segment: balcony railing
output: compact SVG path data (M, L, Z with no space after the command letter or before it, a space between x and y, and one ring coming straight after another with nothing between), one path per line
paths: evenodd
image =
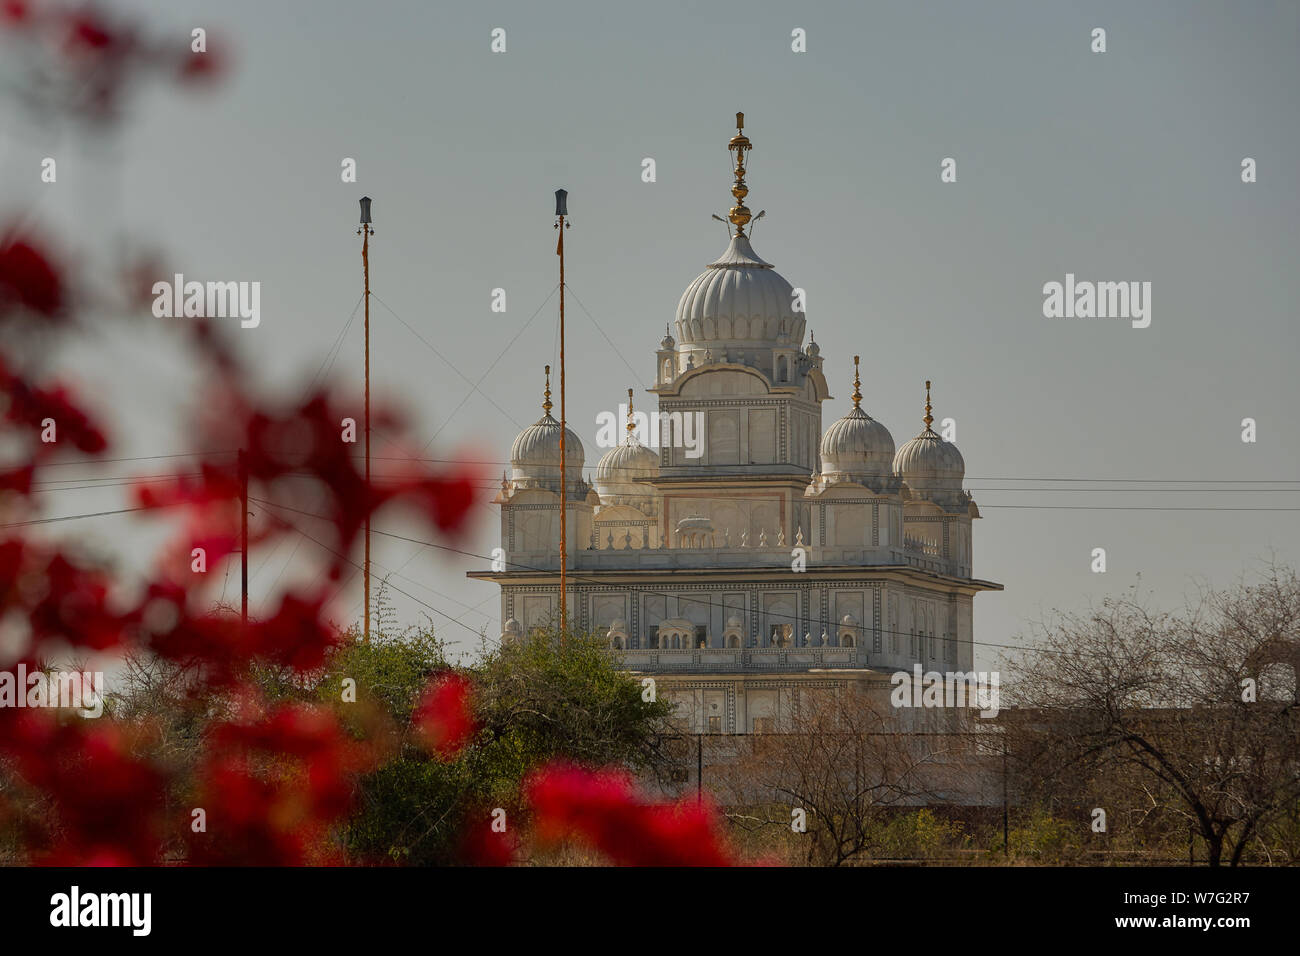
M771 547L763 548L607 548L578 550L569 567L575 571L624 570L765 569L789 569L793 546ZM814 572L819 568L838 567L908 566L941 574L963 577L970 577L970 566L931 552L936 549L912 549L900 546L818 547L804 545L807 571ZM515 552L506 559L506 571L559 571L559 557L555 551L533 552Z
M758 647L754 648L639 649L621 650L610 649L608 653L620 662L624 668L635 671L736 672L764 672L783 669L858 668L867 666L866 652L861 649L848 647L817 647L799 648Z

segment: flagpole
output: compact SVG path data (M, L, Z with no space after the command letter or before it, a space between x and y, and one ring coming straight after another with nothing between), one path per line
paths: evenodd
M567 470L566 437L567 425L565 387L565 278L564 233L567 226L567 190L556 190L556 211L557 221L555 225L559 232L557 251L560 261L559 336L560 390L560 471L560 590L559 594L561 637L564 641L567 631Z
M368 503L371 497L370 420L370 335L368 239L373 232L370 213L371 199L365 196L360 200L361 212L359 234L363 235L362 257L364 280L364 422L365 488ZM365 515L363 580L364 604L363 639L368 644L370 635L371 555L371 525L370 510L367 503Z

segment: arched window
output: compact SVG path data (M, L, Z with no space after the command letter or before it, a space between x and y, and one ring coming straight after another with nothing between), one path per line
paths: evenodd
M777 373L777 381L784 382L788 380L788 361L785 356L781 356L778 360Z
M855 637L851 631L845 631L841 633L840 642L841 646L851 648L855 646Z

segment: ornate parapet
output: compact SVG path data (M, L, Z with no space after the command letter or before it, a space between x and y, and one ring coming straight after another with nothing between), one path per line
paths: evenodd
M800 671L827 669L859 670L866 666L866 652L860 648L846 647L785 648L761 647L743 649L710 647L690 649L667 649L659 648L610 651L623 669L640 673L726 673Z

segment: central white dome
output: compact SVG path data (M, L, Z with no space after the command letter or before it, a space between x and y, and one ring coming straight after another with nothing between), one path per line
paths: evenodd
M793 310L793 287L768 263L755 254L747 237L742 235L732 238L725 252L688 286L680 299L676 315L678 348L687 351L769 349L781 343L797 348L801 344L805 326L804 315ZM789 339L782 339L783 330Z

